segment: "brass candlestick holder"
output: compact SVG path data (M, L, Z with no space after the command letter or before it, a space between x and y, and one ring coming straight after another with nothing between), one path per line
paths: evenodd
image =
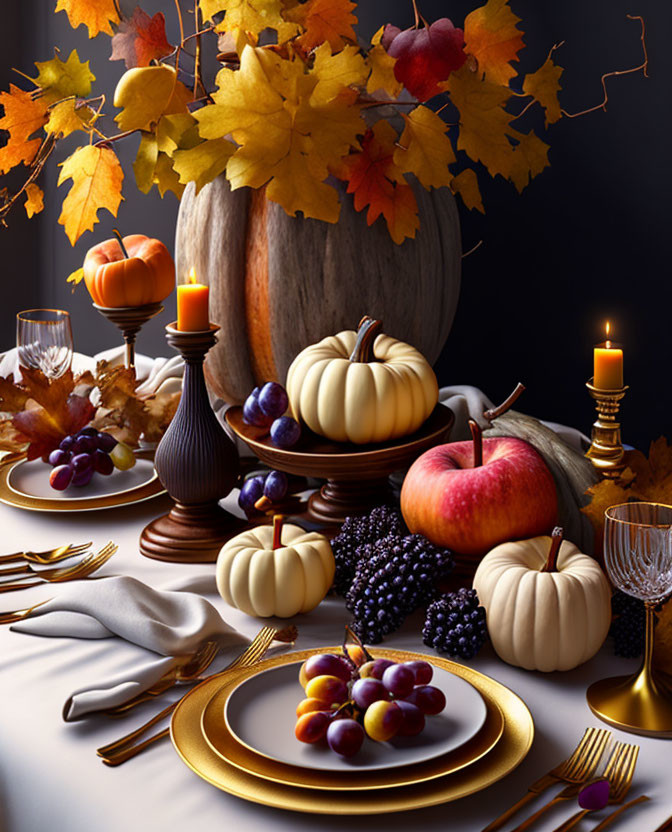
M585 456L590 459L593 465L601 476L614 479L618 478L625 467L624 456L624 450L621 439L620 424L616 419L620 407L620 403L629 387L625 386L614 390L606 390L594 387L592 378L586 385L591 396L595 400L598 417L592 428L591 445Z
M110 308L100 306L94 303L93 306L104 316L118 327L121 331L126 345L125 366L129 368L135 368L135 343L136 337L142 326L163 310L163 305L159 302L136 307L128 307Z
M166 327L168 343L180 352L185 361L183 391L176 414L156 450L155 467L159 478L176 504L169 513L153 521L142 531L139 549L144 556L165 561L191 563L215 561L223 543L247 525L221 508L217 502L230 492L237 480L239 469L237 450L215 415L210 405L203 372L203 364L206 353L216 342L217 326L211 324L210 329L198 332L181 332L174 322Z

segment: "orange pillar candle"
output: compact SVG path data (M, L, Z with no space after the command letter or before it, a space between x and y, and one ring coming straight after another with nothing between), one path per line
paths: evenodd
M607 321L606 329L607 341L594 347L594 370L593 387L604 390L614 390L623 388L623 350L614 346L608 337L610 333L610 325Z
M192 267L189 277L189 282L177 286L177 329L181 331L204 331L210 329L209 310L209 287L196 282L195 271Z

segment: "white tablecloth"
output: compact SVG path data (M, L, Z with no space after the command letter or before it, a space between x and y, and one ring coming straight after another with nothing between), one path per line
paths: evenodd
M546 675L526 672L501 663L487 646L471 664L509 686L527 702L536 723L536 738L528 756L516 771L487 790L457 802L425 810L373 818L346 818L302 815L252 804L214 789L191 772L179 759L168 740L119 768L109 769L95 756L95 749L137 726L156 711L154 703L138 709L123 721L99 717L68 725L61 720L61 706L72 689L118 671L138 657L140 648L103 641L41 638L15 633L0 627L0 831L5 832L118 832L124 830L151 832L179 829L200 832L218 830L288 832L349 829L370 832L372 825L394 830L454 830L476 832L523 793L527 785L566 756L588 725L600 725L584 703L586 685L609 674L632 671L637 663L614 658L609 643L595 659L571 673ZM40 550L64 542L79 542L92 538L97 546L112 537L121 549L99 574L129 574L159 587L187 573L201 577L208 596L232 625L252 637L260 622L230 608L215 594L213 565L184 566L155 562L138 555L137 540L143 526L170 506L164 496L133 507L82 514L31 513L0 504L1 552L25 548ZM626 816L614 829L618 832L650 832L672 812L671 742L619 734L617 738L640 743L641 752L631 796L649 794L652 802ZM337 642L349 617L340 599L329 599L309 615L295 619L300 631L297 649ZM0 610L24 607L55 594L59 586L45 586L0 597ZM421 620L415 617L385 642L386 646L426 651L419 635ZM576 808L567 805L533 828L542 832L552 830ZM580 829L591 829L596 821L590 818Z

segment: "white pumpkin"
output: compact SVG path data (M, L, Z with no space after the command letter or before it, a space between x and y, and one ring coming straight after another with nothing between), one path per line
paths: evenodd
M253 616L286 618L312 610L323 600L333 581L335 563L329 539L319 533L306 531L298 526L289 524L283 526L281 518L275 517L274 526L266 525L248 530L229 540L220 551L216 566L216 582L219 593L229 604Z
M501 544L489 552L479 564L473 582L480 601L486 610L489 635L496 652L506 662L526 669L544 671L569 670L588 660L599 650L607 635L611 620L611 591L603 571L595 560L579 551L574 544L562 540L562 531L556 528L552 538L548 536Z
M413 433L419 428L431 413L438 401L438 387L435 374L426 359L412 346L383 334L377 334L382 322L364 317L357 332L349 330L327 337L299 353L288 370L286 387L294 417L303 422L314 432L335 441L362 444L383 442Z

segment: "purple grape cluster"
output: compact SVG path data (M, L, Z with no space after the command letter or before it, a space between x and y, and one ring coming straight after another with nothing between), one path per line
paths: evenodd
M243 421L249 425L269 430L271 440L278 448L292 448L298 441L302 432L298 422L291 417L284 415L289 405L289 399L283 386L276 382L267 382L261 387L255 387L244 403L243 410Z
M446 594L431 603L428 607L423 632L423 640L426 645L454 657L469 659L476 655L487 639L486 611L480 604L475 589L462 588L455 592Z
M106 476L112 474L115 466L111 454L117 445L117 440L111 435L91 427L85 427L77 433L65 437L57 448L48 455L48 462L53 468L49 478L51 488L62 491L71 485L81 487L87 486L96 472Z
M248 515L255 511L255 504L261 497L266 496L272 503L280 500L286 495L288 488L288 478L284 472L273 470L266 474L259 474L247 479L241 489L238 500L238 504Z

